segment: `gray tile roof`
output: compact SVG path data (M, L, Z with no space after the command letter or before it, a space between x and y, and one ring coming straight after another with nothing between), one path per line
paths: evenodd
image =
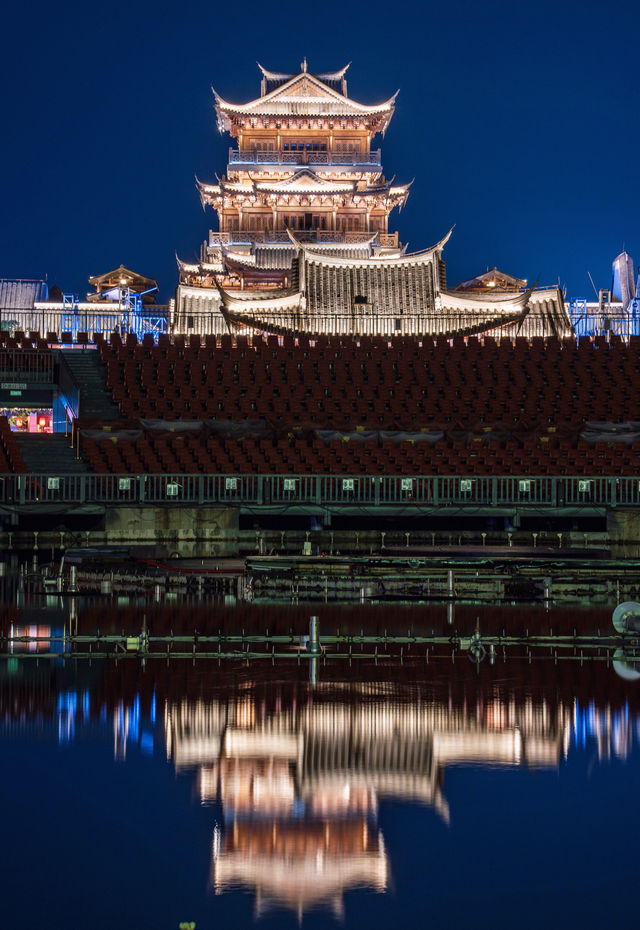
M46 300L48 295L48 287L46 282L36 280L0 279L0 312L5 313L11 310L29 310L33 308L34 302Z

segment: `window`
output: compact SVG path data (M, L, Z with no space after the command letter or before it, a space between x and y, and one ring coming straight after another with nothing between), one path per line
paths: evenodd
M339 228L344 231L357 231L361 229L361 217L357 215L339 215L337 220Z
M296 140L296 141L283 142L283 150L286 152L327 152L327 143L325 142L314 140Z
M194 318L192 315L188 315L187 318L187 328L189 329L193 329L194 325Z
M249 214L246 219L245 228L254 231L264 230L269 224L270 216L265 214Z
M356 153L360 151L360 145L359 141L355 140L351 140L347 141L337 141L335 144L335 151L338 153Z
M328 228L328 219L326 214L318 214L307 213L303 214L283 215L283 224L285 228L289 228L293 230L314 229L318 229L323 230Z

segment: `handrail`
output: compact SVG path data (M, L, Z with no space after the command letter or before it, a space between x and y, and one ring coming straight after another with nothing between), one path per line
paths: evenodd
M295 249L286 229L268 230L245 230L229 232L210 231L209 240L209 246L241 244L282 244ZM295 230L296 238L300 241L309 241L321 244L338 243L346 242L368 244L371 240L376 241L382 234L373 232L313 229ZM384 235L395 236L397 245L397 233Z
M80 414L80 388L72 371L63 353L59 353L58 359L59 369L59 388L62 402L72 419L77 419Z
M640 507L640 481L639 477L583 476L454 476L266 474L157 474L133 475L88 473L84 474L0 474L0 502L17 504L62 503L100 503L197 504L212 503L263 507L288 505L402 507L418 511L453 506L457 508L478 507L558 508L563 507Z
M315 165L350 166L381 166L381 149L368 152L350 152L342 153L327 151L295 151L287 152L279 151L247 150L229 149L229 164L300 165L308 164Z
M53 383L55 379L54 374L54 362L52 353L34 349L19 349L3 347L0 353L0 382Z

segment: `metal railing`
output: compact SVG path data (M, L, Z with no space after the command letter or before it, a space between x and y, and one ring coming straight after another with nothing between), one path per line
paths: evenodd
M276 230L267 229L255 231L245 230L226 232L211 231L209 237L209 246L213 247L223 245L262 243L269 244L284 244L293 247L286 229ZM304 230L291 230L299 241L322 243L368 243L373 236L376 242L376 236L375 232L309 229ZM397 237L397 234L383 234L389 236Z
M64 354L60 353L59 360L59 379L58 383L61 401L66 411L66 415L73 420L77 419L80 414L80 388Z
M54 362L52 353L38 350L22 349L11 349L3 348L0 352L0 382L13 383L17 382L34 383L51 383L55 382L54 371Z
M229 149L229 164L292 165L317 165L375 167L381 167L381 149L368 152L352 152L342 153L326 151L293 151L289 152L256 150L243 150Z
M626 341L631 337L640 335L640 298L633 298L627 310L617 310L607 305L601 308L583 299L575 299L566 303L574 329L576 337L592 339L598 336L618 336Z
M5 504L72 503L200 504L209 503L257 507L311 505L320 507L343 506L435 508L512 507L558 508L567 507L601 508L640 506L640 477L501 476L418 476L316 475L229 475L211 474L145 475L91 474L60 474L0 475L0 502Z

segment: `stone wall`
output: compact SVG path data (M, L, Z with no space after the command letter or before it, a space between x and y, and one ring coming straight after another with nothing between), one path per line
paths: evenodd
M616 558L640 558L640 510L626 510L609 509L607 513L607 529L610 541L611 557Z
M165 549L167 557L176 554L182 557L203 557L234 554L237 550L237 540L239 524L237 508L213 505L189 506L127 506L108 508L105 517L105 542L109 545L151 545Z

